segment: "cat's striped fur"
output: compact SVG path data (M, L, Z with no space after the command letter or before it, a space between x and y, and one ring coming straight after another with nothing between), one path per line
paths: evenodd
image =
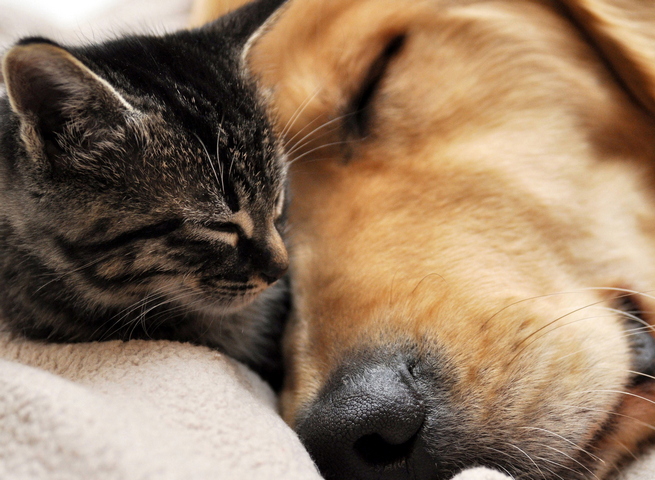
M210 345L254 365L266 363L266 338L281 310L282 285L261 294L287 271L287 254L280 232L283 222L285 174L284 156L270 128L262 98L240 66L240 55L248 38L281 2L264 0L236 12L207 27L163 36L132 36L93 46L66 48L40 38L23 39L4 56L3 69L8 95L0 101L0 300L3 322L12 330L31 337L60 341L81 341L139 338L173 339Z

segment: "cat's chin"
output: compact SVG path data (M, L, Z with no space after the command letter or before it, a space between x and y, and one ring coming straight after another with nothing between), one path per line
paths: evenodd
M257 290L244 295L238 296L227 303L224 298L220 300L207 297L197 308L206 314L211 316L222 315L227 315L234 314L242 310L252 304L262 291L262 290Z

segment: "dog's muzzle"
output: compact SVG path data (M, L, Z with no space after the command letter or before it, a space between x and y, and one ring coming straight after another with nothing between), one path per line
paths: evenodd
M405 358L398 357L391 359L364 362L355 360L334 374L315 402L299 416L297 431L322 473L329 479L374 479L385 480L430 479L437 477L436 464L426 450L421 434L426 415L426 405Z

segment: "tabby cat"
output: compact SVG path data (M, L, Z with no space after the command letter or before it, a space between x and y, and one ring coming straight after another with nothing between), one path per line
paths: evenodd
M0 100L0 314L9 329L32 338L56 341L81 341L146 338L188 341L217 348L253 366L267 368L268 338L284 305L285 287L265 290L285 274L289 259L281 236L285 199L285 161L281 148L272 132L261 95L241 67L240 59L248 39L282 2L266 0L249 5L204 28L159 36L131 36L92 46L66 48L39 37L22 40L5 54L2 67L8 95Z

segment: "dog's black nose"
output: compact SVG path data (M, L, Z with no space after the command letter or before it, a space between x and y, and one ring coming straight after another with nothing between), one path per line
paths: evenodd
M301 414L296 430L326 479L361 480L372 479L387 480L436 479L436 465L425 449L420 434L425 418L425 405L414 380L402 358L363 366L350 366L333 377L314 404Z

